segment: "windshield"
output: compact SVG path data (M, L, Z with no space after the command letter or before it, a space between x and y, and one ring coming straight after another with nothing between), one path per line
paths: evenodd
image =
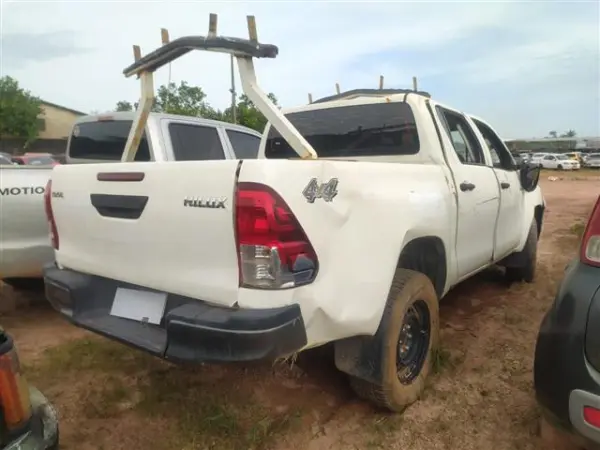
M556 158L559 160L565 160L570 159L565 155L556 155Z
M346 106L285 114L287 118L316 151L319 157L345 157L399 155L410 155L417 154L419 150L419 139L413 113L408 103L376 103ZM298 158L297 154L272 125L269 129L265 150L265 158Z
M74 126L67 153L70 158L82 159L109 160L117 161L121 159L129 133L132 124L132 120L112 120L108 121L83 122ZM135 161L150 161L150 156L147 141L144 134L142 137L138 150L136 154Z

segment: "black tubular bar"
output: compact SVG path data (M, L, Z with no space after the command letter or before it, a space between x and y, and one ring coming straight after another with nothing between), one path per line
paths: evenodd
M144 56L123 70L123 74L127 77L134 75L138 75L142 72L153 72L162 67L193 50L202 50L233 54L234 56L260 58L275 58L278 54L278 47L271 44L261 44L255 41L239 38L219 36L186 36L174 40L165 44L152 52Z

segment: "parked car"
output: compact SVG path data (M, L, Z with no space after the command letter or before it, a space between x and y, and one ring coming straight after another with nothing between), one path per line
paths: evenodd
M154 51L125 70L126 75L156 69L184 54L177 46L234 53L245 91L269 120L261 142L258 159L145 164L138 162L56 166L47 191L51 194L49 214L57 263L45 269L46 295L53 307L73 324L174 362L223 362L274 359L333 341L337 368L348 374L356 394L390 410L400 411L420 397L434 363L439 333L438 301L456 284L493 264L505 265L509 279L530 282L535 276L537 244L543 223L544 201L538 185L539 167L517 167L501 138L487 122L432 100L427 93L404 90L355 90L281 112L257 87L251 56L275 57L277 47L243 39L184 37ZM182 146L194 146L193 136L181 142ZM149 156L154 157L155 145L148 145ZM134 148L125 150L133 158Z
M539 153L535 153L531 154L530 161L532 164L536 164L540 167L542 167L542 160L545 156L550 155L550 153L542 152L537 152Z
M582 156L581 152L571 152L563 154L569 158L569 159L574 160L581 164L582 162Z
M44 210L44 196L46 185L52 170L52 166L40 166L30 165L22 166L10 164L0 166L0 231L0 279L15 288L20 289L28 289L42 286L43 266L54 260L54 253L50 243L48 223Z
M580 165L578 161L569 158L565 155L561 154L548 154L538 160L544 169L569 170L580 170Z
M0 450L57 450L59 442L58 417L55 409L40 391L28 385L22 375L16 348L11 337L0 327Z
M600 250L600 196L587 223L581 242L579 254L567 267L550 310L546 313L540 328L535 352L534 377L536 396L550 422L572 431L576 435L600 446L600 325Z
M256 158L261 136L259 132L243 126L201 118L157 113L150 113L135 161L183 161ZM111 161L120 161L136 112L116 112L108 114L85 116L76 121L67 145L66 164L81 163L99 163Z
M586 156L584 163L584 166L590 168L600 168L600 153L591 153Z
M13 162L19 165L45 165L54 166L59 164L59 162L52 158L51 154L26 154L24 155L13 156L12 159Z
M3 155L0 155L0 165L14 165L16 164L11 161L11 158L8 158Z

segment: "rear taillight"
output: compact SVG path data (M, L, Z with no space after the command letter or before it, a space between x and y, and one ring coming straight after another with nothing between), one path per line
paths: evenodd
M238 259L240 272L240 286L252 288L274 289L289 288L313 282L318 268L317 256L305 233L290 208L280 196L268 186L257 183L242 183L238 185L236 196L236 224Z
M4 334L2 337L3 341L0 345L0 405L2 412L3 422L2 426L9 432L21 428L30 418L32 413L28 386L24 378L21 374L19 361L12 340Z
M600 267L600 196L599 196L588 222L584 233L582 239L580 253L580 259L583 263L595 266Z
M47 183L44 195L44 201L46 214L49 227L49 231L51 240L52 247L56 250L60 249L59 248L59 236L57 230L56 223L53 215L52 204L52 180L50 179Z
M583 409L583 413L585 422L592 426L600 429L600 410L597 409L592 407L586 406Z

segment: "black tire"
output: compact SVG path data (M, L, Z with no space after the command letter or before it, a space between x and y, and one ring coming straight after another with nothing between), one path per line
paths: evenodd
M358 396L373 403L378 406L396 412L401 412L420 397L425 388L426 379L432 371L439 338L439 309L438 298L431 280L422 273L405 269L397 269L391 287L380 325L374 339L379 340L382 357L376 358L380 365L379 369L380 379L375 383L351 376L350 381L351 386ZM411 372L412 377L407 377L401 382L398 366L401 358L398 349L401 331L405 328L407 318L415 318L412 312L417 309L417 304L419 309L425 307L428 314L421 313L421 317L427 316L428 333L426 345L422 340L425 333L419 333L418 338L411 343L420 342L416 348L406 344L404 348L416 349L420 356L418 366L415 371Z
M1 280L4 283L10 286L15 290L28 291L40 291L44 289L44 282L42 278L6 278Z
M558 166L558 170L563 170L563 166L559 164Z
M534 219L531 225L524 249L516 255L515 255L520 262L520 266L506 267L506 277L509 282L517 282L524 281L528 283L532 283L535 277L537 261L538 229L536 220Z

